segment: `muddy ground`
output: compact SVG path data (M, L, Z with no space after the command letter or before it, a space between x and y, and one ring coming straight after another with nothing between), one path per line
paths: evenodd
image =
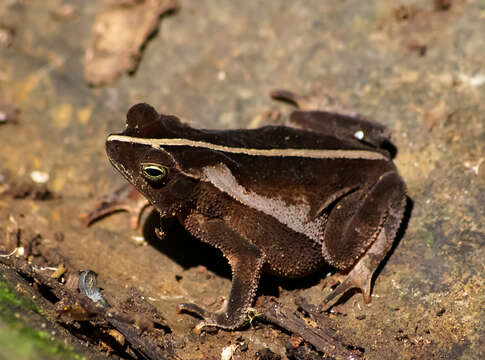
M72 305L84 301L63 292L77 271L89 269L98 274L98 284L110 303L149 318L146 336L159 336L160 358L221 359L221 351L233 352L233 359L274 358L323 358L320 353L289 331L257 319L243 331L194 334L197 318L174 311L178 302L189 301L217 310L230 290L230 272L221 254L191 238L172 223L163 242L153 234L156 218L147 211L142 229L131 230L127 213L109 216L86 229L79 217L94 208L102 196L123 185L123 180L108 163L103 144L107 134L123 130L125 113L132 104L142 101L152 104L161 112L175 114L196 127L230 128L280 122L291 107L270 100L267 93L274 88L287 88L300 93L328 94L340 100L344 107L379 121L391 129L398 152L395 162L407 185L412 207L405 231L375 281L372 303L364 305L358 293L341 306L341 314L325 314L346 344L367 359L477 359L485 357L485 315L485 115L485 1L335 1L270 1L242 2L181 0L179 10L162 16L152 29L142 29L148 38L139 53L128 53L131 68L96 84L85 72L91 58L84 56L92 43L93 27L106 3L82 0L4 0L0 4L0 251L8 255L17 247L25 249L1 260L1 304L0 345L5 351L0 358L14 358L140 358L140 354L121 341L110 322L91 320L104 314L75 316L72 309L63 314L59 301L69 298ZM259 294L275 296L287 309L296 310L295 299L302 296L308 303L320 304L324 272L303 281L286 282L265 277ZM31 326L37 338L56 343L47 350L37 342L24 341L20 330ZM17 296L33 300L34 305L24 306ZM67 272L50 275L62 264Z

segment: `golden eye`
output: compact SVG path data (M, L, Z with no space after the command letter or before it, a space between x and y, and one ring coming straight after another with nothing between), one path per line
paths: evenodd
M168 168L164 166L158 164L150 163L142 163L141 165L142 175L148 180L155 183L161 183L167 175L168 173Z

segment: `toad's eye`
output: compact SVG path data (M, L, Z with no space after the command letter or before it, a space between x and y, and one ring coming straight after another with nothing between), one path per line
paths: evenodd
M162 183L168 173L168 168L164 166L158 164L150 163L142 163L141 166L142 174L145 178L151 182L158 184Z

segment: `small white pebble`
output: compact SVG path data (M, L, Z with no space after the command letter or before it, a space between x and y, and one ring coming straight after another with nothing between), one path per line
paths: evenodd
M469 81L471 86L477 87L482 85L485 84L485 74L481 73L480 73L476 75L472 77L471 77Z
M226 72L224 71L219 71L217 76L218 78L218 80L222 81L226 79Z
M142 236L132 236L132 241L133 239L135 243L139 245L146 245L146 242L144 237Z
M32 171L30 175L31 179L36 183L42 184L46 183L49 179L49 174L46 172L39 171L35 170L36 171Z
M463 83L473 87L478 87L484 84L485 84L485 74L481 73L478 73L477 75L471 76L464 74L459 74L459 78Z
M359 140L363 140L364 138L364 132L361 130L358 131L354 133L354 137L358 139Z
M236 350L237 346L235 343L224 348L223 349L221 353L221 360L231 360L233 356L234 351Z
M464 164L465 167L471 169L472 172L476 175L478 175L480 168L482 164L485 160L485 158L482 158L478 160L478 161L474 166L472 161L465 161Z

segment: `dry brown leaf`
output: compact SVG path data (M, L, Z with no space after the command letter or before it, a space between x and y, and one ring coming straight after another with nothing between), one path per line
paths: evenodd
M98 86L113 83L122 73L134 71L140 60L142 47L150 35L157 29L159 17L165 13L178 9L178 3L174 0L117 1L105 0L102 9L97 16L93 25L89 45L85 54L85 67L84 78L87 83Z

